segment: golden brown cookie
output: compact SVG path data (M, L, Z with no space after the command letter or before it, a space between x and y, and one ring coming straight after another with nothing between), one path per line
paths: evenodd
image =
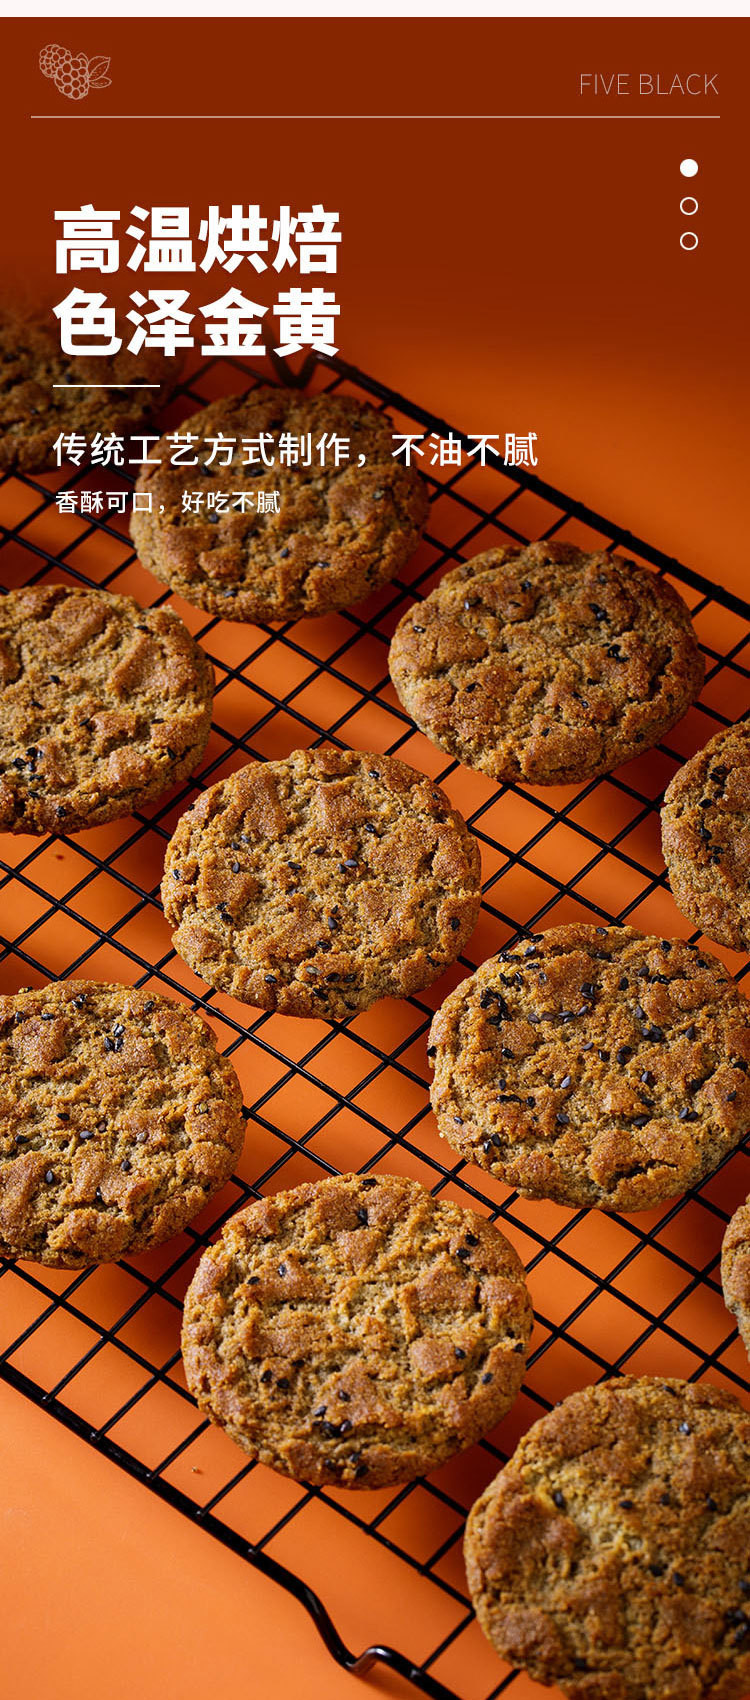
M112 356L68 356L61 351L59 330L43 321L6 312L0 321L0 470L32 473L54 468L58 462L53 450L59 435L82 434L89 444L96 433L126 435L163 406L179 374L179 360L169 359L156 350L146 348L137 356L124 350ZM146 383L156 388L115 387ZM97 385L91 389L71 386Z
M465 1554L470 1590L481 1628L501 1658L575 1700L742 1700L750 1688L750 1416L732 1395L709 1385L662 1379L624 1377L573 1393L527 1432L509 1462L474 1505L466 1525Z
M435 744L460 760L499 779L549 784L584 780L609 771L653 745L682 716L702 686L703 664L686 606L667 582L621 556L586 552L567 544L506 545L479 555L448 572L427 599L414 605L398 625L390 648L390 675L405 709Z
M451 1202L434 1199L418 1182L395 1175L347 1175L328 1178L265 1198L232 1218L200 1263L185 1299L183 1354L188 1385L206 1414L254 1457L297 1480L368 1488L406 1481L433 1468L492 1428L512 1405L521 1384L532 1317L521 1265L509 1243L486 1219Z
M661 818L663 849L675 902L684 915L714 941L738 950L750 948L750 724L743 722L721 730L677 771L666 790Z
M210 1028L184 1005L131 987L66 980L0 997L0 1255L71 1268L108 1261L156 1246L181 1230L226 1182L242 1149L244 1130L240 1087L230 1063L219 1054Z
M727 1225L722 1247L721 1270L723 1291L726 1305L735 1318L741 1338L750 1357L750 1198L737 1208Z
M391 423L382 412L348 397L328 394L312 396L264 385L243 395L223 397L183 422L179 431L196 435L196 465L170 465L170 441L165 436L153 451L165 464L142 469L137 488L152 494L152 512L134 512L131 527L134 544L144 565L190 603L231 620L272 621L321 614L355 604L395 576L417 547L428 511L426 487L418 472L395 459ZM349 443L349 458L336 467L330 448L323 466L315 445L335 434ZM220 435L235 440L234 459L225 467L220 454L210 465L210 439ZM304 443L295 465L278 464L284 437ZM268 496L277 491L280 511L257 511L257 495ZM204 490L206 501L199 512L183 510L183 498ZM243 451L243 441L256 444L254 450ZM311 465L304 464L311 443Z
M393 757L329 748L295 752L284 760L250 765L210 788L181 819L167 849L161 896L177 952L212 986L256 1006L295 1015L342 1019L386 996L406 996L432 983L456 958L475 926L480 900L480 851L462 819L435 784Z
M99 591L46 584L0 595L0 832L75 832L127 814L193 771L203 753L210 730L214 675L208 658L175 613L164 609L143 609L131 598Z
M501 952L456 988L434 1017L428 1046L435 1070L431 1096L440 1131L462 1158L473 1161L525 1195L572 1206L629 1211L650 1208L698 1183L735 1147L750 1127L750 1014L747 1002L720 962L680 940L660 940L628 928L575 924L553 929Z

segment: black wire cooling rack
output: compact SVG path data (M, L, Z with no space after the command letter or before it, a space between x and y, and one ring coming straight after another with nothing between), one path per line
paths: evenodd
M491 1654L473 1620L460 1556L465 1511L533 1420L571 1389L622 1370L709 1377L747 1395L747 1362L722 1303L717 1261L726 1217L750 1189L750 1156L742 1146L702 1188L657 1211L621 1218L528 1203L475 1168L453 1162L428 1113L425 1035L433 1009L457 978L458 969L421 997L381 1006L340 1026L251 1011L202 987L173 953L157 896L164 844L197 790L249 759L268 758L324 740L398 753L435 777L465 814L482 847L485 880L482 916L461 965L470 970L515 934L578 917L630 921L645 931L688 933L669 894L659 848L658 807L663 787L680 761L718 728L750 709L750 607L522 468L432 467L424 457L432 504L425 540L403 576L356 611L269 629L227 624L176 604L216 664L215 730L197 778L135 817L67 840L0 837L0 989L72 974L153 986L201 1008L242 1078L249 1122L245 1153L235 1179L189 1230L147 1257L73 1275L28 1264L0 1264L0 1373L6 1382L301 1601L336 1662L356 1675L386 1665L436 1700L490 1700L512 1684L515 1700L538 1691ZM178 1346L181 1298L201 1250L230 1213L261 1193L340 1168L405 1171L496 1219L523 1255L534 1299L536 1326L524 1389L515 1408L492 1436L424 1481L379 1494L306 1489L255 1465L199 1417L182 1378ZM702 700L659 748L593 784L549 790L497 785L443 757L416 732L387 681L387 642L401 613L453 561L499 542L554 537L625 550L675 582L688 602L707 660ZM104 513L63 517L55 505L55 489L130 490L127 474L83 465L66 475L4 478L0 487L2 590L49 576L129 592L148 604L173 600L133 559L124 519ZM448 437L447 423L340 361L309 361L297 376L277 368L276 379L358 395L388 409L397 430ZM257 381L240 363L207 361L178 392L166 418L172 426L204 402Z

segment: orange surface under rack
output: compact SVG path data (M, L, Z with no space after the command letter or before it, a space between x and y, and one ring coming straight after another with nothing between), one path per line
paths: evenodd
M719 727L750 709L750 609L522 474L471 464L460 470L422 465L433 501L425 539L400 579L351 612L265 629L213 619L168 594L133 558L125 519L58 513L53 494L62 484L110 491L130 488L124 474L85 466L38 478L6 477L0 485L0 583L4 590L39 580L97 585L175 607L215 663L217 688L212 736L196 779L137 815L68 839L0 836L0 989L5 992L69 974L147 986L200 1007L240 1076L249 1117L240 1171L188 1231L151 1254L75 1276L30 1264L0 1265L0 1375L189 1517L285 1583L314 1590L353 1655L372 1645L432 1697L486 1700L509 1687L515 1700L547 1692L501 1663L482 1638L469 1608L461 1550L464 1515L528 1425L566 1394L618 1370L702 1378L748 1395L748 1363L722 1299L717 1264L726 1219L750 1190L750 1155L741 1147L699 1190L657 1210L625 1218L525 1201L475 1168L453 1160L428 1108L426 1034L432 1012L458 979L517 934L577 919L625 919L647 932L692 937L668 890L660 846L657 805L675 768ZM527 1377L516 1407L488 1438L426 1479L396 1491L310 1490L251 1462L200 1416L186 1390L179 1353L181 1301L201 1250L227 1216L252 1197L342 1168L399 1171L498 1220L527 1267L536 1320ZM276 758L323 741L397 754L437 779L471 824L482 851L484 899L480 920L462 962L417 999L379 1003L341 1026L256 1012L204 987L174 953L157 895L166 840L196 791L252 759ZM707 662L702 698L661 746L596 783L545 789L503 786L446 758L412 727L387 678L387 641L409 600L430 590L448 564L501 541L555 537L591 547L618 546L656 571L667 571L690 606ZM437 430L441 423L337 362L320 362L309 374L310 388L333 388L387 405L397 431ZM256 380L239 365L217 359L188 377L164 419L172 427L203 402ZM306 1596L335 1657L347 1651ZM709 944L741 976L744 961Z

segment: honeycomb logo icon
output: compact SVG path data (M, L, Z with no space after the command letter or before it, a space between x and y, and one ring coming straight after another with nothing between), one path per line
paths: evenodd
M110 64L109 57L98 56L90 58L84 53L72 54L70 50L55 43L49 43L39 53L39 66L42 74L53 81L59 93L71 100L78 101L86 98L91 90L102 89L111 86L111 79L106 75Z

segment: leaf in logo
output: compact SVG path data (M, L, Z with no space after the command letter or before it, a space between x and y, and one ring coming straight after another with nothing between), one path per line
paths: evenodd
M110 57L102 56L95 56L89 60L88 66L91 86L94 86L94 81L101 77L105 77L110 65Z

